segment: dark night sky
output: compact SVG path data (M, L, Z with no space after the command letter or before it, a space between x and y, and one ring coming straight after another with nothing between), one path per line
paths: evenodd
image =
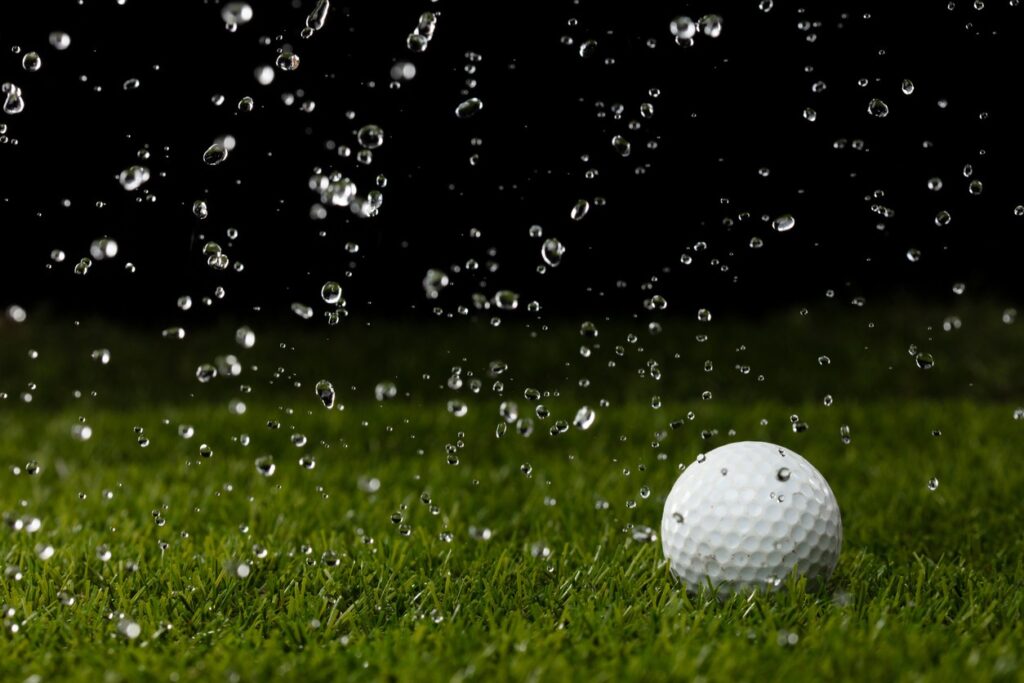
M549 2L510 6L484 2L333 2L324 28L307 41L298 35L314 2L252 2L256 17L233 34L224 29L219 3L161 0L24 3L20 17L5 9L0 79L22 88L26 110L0 119L17 143L0 145L0 196L6 259L0 277L0 306L14 302L62 311L162 318L182 293L199 300L221 284L228 294L213 310L242 311L257 305L285 311L292 300L317 305L322 282L340 280L352 313L367 314L470 305L472 293L510 289L556 313L641 310L642 299L662 293L672 311L686 314L707 305L759 308L817 301L832 287L843 300L908 293L943 300L956 282L966 282L969 295L1019 296L1023 221L1012 212L1024 199L1017 69L1024 53L1024 9L994 0L978 11L968 2L899 3L798 3L776 0L770 13L759 11L756 0L710 5L647 3ZM388 177L380 216L363 220L335 207L323 221L311 221L309 179L316 167L343 172L366 193L379 173ZM698 17L713 10L725 18L721 38L699 36L691 48L675 46L668 23L678 13ZM366 123L382 126L386 139L369 166L337 155L327 141L358 148L354 132ZM299 68L262 87L252 73L287 44L302 59ZM527 235L533 223L568 247L562 266L539 275L541 241ZM121 253L78 277L71 268L104 234L117 239ZM438 13L435 35L423 55L406 49L406 38L426 10ZM246 271L213 272L200 252L206 239L216 240ZM224 164L209 168L200 157L215 136L233 134L238 145ZM427 302L420 283L428 267L445 269L454 283L434 302ZM153 176L141 191L127 192L116 181L120 170L142 162ZM392 64L413 61L418 74L399 89L389 88ZM607 200L581 221L570 221L569 209L579 198ZM470 95L485 102L478 116L460 121L453 109ZM781 235L760 218L794 214L797 227ZM55 29L71 34L71 48L59 53L46 40ZM35 49L44 62L35 74L21 69L22 55ZM632 142L629 158L619 157L609 141L618 133ZM890 115L874 119L866 109L872 97L888 103ZM965 163L985 186L979 197L969 194ZM211 216L201 223L191 212L195 199L207 200ZM256 101L253 113L239 113L235 104L246 94ZM470 258L482 264L474 274L454 272ZM579 45L596 39L594 55L581 58ZM934 225L940 209L954 217L945 228ZM640 118L643 102L654 104L654 118ZM940 193L927 190L933 175L944 180ZM56 247L68 257L46 268ZM900 92L903 78L914 81L913 95ZM892 208L891 219L872 211L872 205ZM922 251L919 263L907 261L910 247ZM818 112L814 123L801 116L807 106ZM130 78L141 80L137 91L121 87ZM748 247L754 236L765 240L760 251Z

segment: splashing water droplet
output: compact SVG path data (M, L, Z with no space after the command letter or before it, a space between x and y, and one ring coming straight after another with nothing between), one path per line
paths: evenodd
M441 292L449 283L449 277L445 272L437 269L429 269L423 279L422 284L428 299L434 299L438 298Z
M565 247L558 239L552 238L547 238L542 245L541 254L543 259L546 264L552 267L556 267L560 265L563 256L565 252Z
M363 148L372 150L380 147L384 142L384 135L383 131L379 126L373 125L366 125L359 129L357 133L357 140Z
M252 20L253 16L253 9L248 3L242 2L228 2L221 8L221 16L225 24L240 26L245 24Z
M226 147L218 143L214 143L209 146L203 155L203 160L207 165L214 166L218 165L223 162L228 158L228 151Z
M342 293L342 289L339 283L332 281L328 281L321 287L321 297L325 303L334 305L341 301Z
M878 98L874 98L869 101L867 108L867 112L871 115L877 118L883 118L889 115L889 107L884 101Z
M786 232L793 229L795 226L795 218L789 214L783 214L772 221L772 228L778 232Z
M590 209L590 202L584 199L579 199L572 207L570 211L570 218L575 221L580 221L587 215Z
M455 112L456 116L461 119L467 119L479 113L483 107L483 103L479 98L473 97L462 102L456 107Z
M70 45L71 41L71 37L66 33L62 31L55 31L50 33L48 39L51 46L57 50L60 51L66 50Z
M697 26L688 16L679 16L672 20L669 27L672 35L679 39L687 40L691 38L696 34Z
M201 364L196 371L196 376L200 383L208 383L218 375L218 370L214 365L206 363L208 364Z
M612 139L611 143L614 150L622 157L628 157L631 153L631 146L630 142L620 135L616 135Z
M587 430L594 424L596 417L596 412L589 407L584 405L577 412L574 418L573 424L579 429L583 430Z
M5 98L3 106L3 111L10 115L21 113L24 109L25 105L25 101L22 95L21 89L12 83L6 82L0 86L0 91L4 94Z
M317 382L315 386L315 393L327 409L333 408L335 402L336 394L333 384L329 381L324 379Z
M260 474L265 477L273 476L276 470L276 467L273 456L265 455L257 458L254 462L255 467Z
M716 14L703 15L699 21L699 25L703 33L710 38L716 38L720 36L723 28L723 21L722 17Z
M292 52L288 51L284 51L277 56L275 63L280 70L289 72L297 70L300 64L300 58Z
M134 165L127 168L120 173L118 180L122 187L127 191L135 191L150 179L150 172L148 168L144 166Z
M40 55L36 52L32 51L24 54L22 61L22 66L25 71L32 72L38 71L42 65L42 61Z

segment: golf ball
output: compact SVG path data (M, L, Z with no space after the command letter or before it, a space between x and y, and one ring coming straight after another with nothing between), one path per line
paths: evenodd
M842 524L838 503L825 478L807 460L787 448L764 442L739 442L720 447L700 456L679 476L666 500L661 527L663 550L673 572L691 592L709 584L723 594L754 588L777 589L794 568L808 579L808 586L815 587L827 580L837 564L842 542Z

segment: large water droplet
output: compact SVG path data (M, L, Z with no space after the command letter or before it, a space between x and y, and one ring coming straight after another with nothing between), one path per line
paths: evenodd
M284 51L278 55L275 61L276 66L283 71L295 71L300 66L300 58L292 52L288 51Z
M42 62L40 55L36 52L32 51L26 53L23 57L22 62L22 66L26 71L35 72L41 68Z
M783 214L772 221L772 228L778 232L785 232L795 228L795 218L789 214Z
M475 115L481 111L483 107L483 103L479 98L473 97L464 101L457 106L455 110L456 116L461 119L466 119Z
M579 199L572 207L570 211L570 218L575 221L580 221L588 214L590 207L590 203L585 199Z
M25 101L22 96L21 89L12 83L6 82L0 86L0 90L5 96L3 107L4 112L11 115L17 114L23 111L25 106Z
M614 150L622 157L628 157L631 152L631 145L629 141L620 135L615 135L612 139L611 143Z
M328 281L322 286L321 293L321 297L324 302L332 305L337 304L341 301L342 293L342 288L339 283L332 281Z
M366 125L359 129L357 133L357 139L360 145L366 149L375 149L381 146L384 142L384 135L383 131L379 126L373 125Z
M134 165L127 168L121 172L118 179L122 187L128 191L133 191L137 189L147 182L150 178L150 172L148 168L144 166Z
M253 16L253 9L247 2L228 2L221 8L221 15L225 24L238 26L243 25L252 20Z
M565 252L565 247L557 238L547 238L542 245L541 254L545 263L553 267L560 265L562 258Z
M203 161L208 165L215 166L225 161L228 157L228 149L223 145L218 143L214 143L207 148L203 155Z
M878 98L874 98L869 101L867 108L868 113L873 116L879 118L885 118L889 113L889 107L885 102Z
M670 32L678 39L691 39L696 33L697 28L695 23L687 16L678 16L670 22Z
M276 467L273 456L265 455L257 458L254 462L255 467L260 474L265 477L270 477L275 473Z

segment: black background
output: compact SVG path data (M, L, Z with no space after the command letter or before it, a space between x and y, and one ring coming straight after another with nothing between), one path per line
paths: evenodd
M225 29L217 2L89 0L18 4L1 26L0 79L22 87L25 112L3 116L9 142L0 146L0 191L4 262L0 278L0 302L66 312L163 319L183 293L199 300L221 284L228 294L210 308L210 317L259 307L286 312L292 300L317 305L322 282L340 280L352 313L400 315L471 304L470 294L510 288L554 313L640 311L643 299L662 293L671 311L690 315L701 306L761 309L819 301L831 287L839 301L904 295L952 300L952 283L965 282L968 296L1019 297L1023 221L1012 210L1023 203L1020 84L1024 8L993 0L980 10L971 3L776 3L768 13L751 1L710 4L631 3L333 2L325 27L308 41L298 35L314 3L254 1L255 19L232 34ZM389 179L379 217L360 219L337 207L322 221L311 221L308 179L317 168L344 172L366 193L380 172ZM675 45L668 25L674 15L723 15L721 38L698 37L690 49ZM382 126L387 140L368 167L338 156L326 142L358 148L354 132L366 123ZM118 240L121 253L79 277L71 271L93 240L106 234ZM301 67L261 87L252 74L288 44L301 58ZM532 223L567 245L563 266L538 275L541 241L527 235ZM413 54L404 45L422 11L438 13L436 32L425 53ZM200 252L206 239L216 240L246 271L213 272ZM238 146L220 167L204 166L201 154L216 136L233 134ZM454 284L433 303L424 298L421 279L431 267L448 271ZM116 182L119 171L139 162L154 176L139 192L128 193ZM418 75L398 89L389 88L391 66L402 59L415 63ZM578 223L568 216L578 198L607 200ZM484 100L478 116L460 121L453 109L470 95ZM796 229L779 235L762 218L794 214ZM497 264L496 272L454 273L470 258ZM54 29L70 33L71 47L59 53L46 40ZM40 72L22 71L21 56L32 49L43 55ZM632 155L622 159L609 143L615 133L632 141ZM889 104L890 116L873 119L866 105L875 96ZM968 195L965 163L985 185L980 197ZM210 218L199 222L191 212L197 198L209 202ZM599 43L593 57L581 58L578 46L590 38ZM248 94L257 110L239 114L235 104ZM468 52L481 55L474 74L466 74ZM940 209L954 217L943 229L933 223ZM874 204L896 211L888 220L871 211ZM931 176L943 178L941 193L926 189ZM653 119L639 117L642 102L654 104ZM49 260L55 247L68 253L63 264ZM916 84L912 96L899 91L905 77ZM920 263L907 261L908 247L922 251ZM748 248L752 235L765 239L762 250ZM141 79L139 90L122 89L128 78ZM817 110L816 122L803 120L805 106ZM694 255L693 265L679 264L684 250ZM307 99L317 103L310 114L298 108ZM143 163L135 155L145 146L152 156ZM289 107L281 94L301 93Z

